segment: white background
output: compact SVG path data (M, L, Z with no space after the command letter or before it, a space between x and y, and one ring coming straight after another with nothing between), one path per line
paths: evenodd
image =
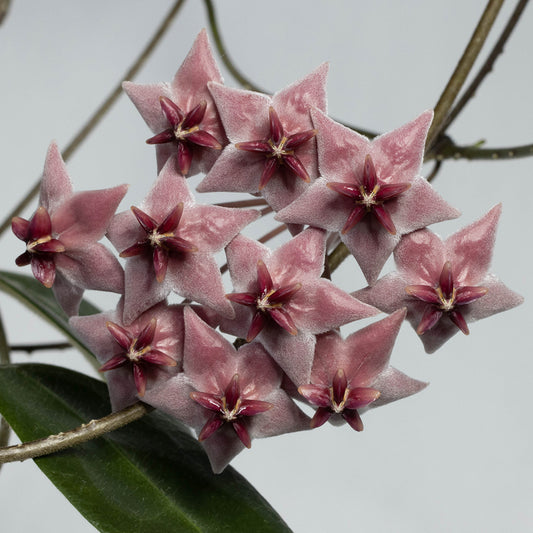
M233 463L272 504L296 532L361 531L368 533L401 532L528 532L533 528L532 422L533 356L531 347L533 279L532 272L531 200L533 195L533 158L506 162L447 162L433 186L464 215L458 220L439 225L436 230L444 236L477 219L498 202L504 203L492 269L507 285L527 298L522 307L472 325L469 338L459 334L432 356L425 355L414 331L405 324L396 343L392 364L415 378L432 382L421 394L364 415L365 432L328 426L310 432L257 441ZM329 112L333 117L377 131L393 130L435 104L479 17L485 2L469 0L341 1L228 0L218 3L221 28L229 50L239 67L259 85L273 92L302 77L324 61L329 61ZM54 138L62 148L122 75L171 5L169 1L124 0L83 2L54 0L27 2L13 0L11 12L0 28L0 174L2 188L0 213L7 213L41 173L48 144ZM530 6L486 83L450 132L463 145L486 138L490 146L533 143L532 67L533 12ZM143 143L150 133L131 103L124 95L109 117L68 164L76 189L103 188L126 182L132 184L122 209L142 200L156 176L153 149ZM5 465L0 475L0 529L6 533L38 531L75 532L95 531L31 462ZM136 80L144 83L170 80L202 27L208 25L202 1L188 1L173 27ZM2 293L0 303L11 343L60 339L58 334ZM349 259L333 278L347 292L363 287L363 279L355 262ZM48 361L89 372L88 366L77 352L31 355L31 360ZM10 234L1 237L0 269L15 269L14 258L22 251L20 241ZM495 28L491 43L516 2L506 2ZM113 307L113 296L93 297L102 307ZM273 226L269 219L262 228L255 226L249 234L259 236ZM237 86L225 70L226 84ZM16 362L30 359L18 354Z

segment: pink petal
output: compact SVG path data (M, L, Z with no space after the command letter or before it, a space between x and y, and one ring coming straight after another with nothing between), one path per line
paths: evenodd
M316 129L309 130L293 134L289 136L287 141L283 147L287 150L291 150L296 148L312 139L317 133Z
M35 278L47 288L51 288L54 283L56 275L56 265L53 259L49 259L33 255L31 258L31 264L32 272Z
M298 392L309 402L314 405L320 407L330 407L330 401L329 390L322 386L318 386L311 384L303 385L298 388Z
M218 412L222 407L222 403L220 399L214 396L213 394L194 391L190 393L191 400L192 399L198 403L203 407L210 410Z
M247 448L251 448L251 440L248 431L247 431L245 423L239 420L232 421L232 425L237 435L240 440Z
M263 171L260 180L258 190L261 191L269 182L273 176L279 165L277 158L270 158L265 161Z
M252 416L269 410L274 407L272 403L256 400L249 400L245 399L242 400L237 414L244 416Z
M123 354L119 354L114 356L98 369L99 372L105 372L117 368L121 367L129 363L128 358Z
M161 96L159 100L161 108L167 120L172 127L172 128L176 128L183 120L185 116L183 112L178 105L177 105L169 98L165 96Z
M132 343L133 339L132 335L125 329L121 326L113 322L109 321L104 324L113 337L117 342L125 351L129 351L130 347Z
M316 411L314 415L311 420L310 427L313 429L322 426L330 418L332 414L330 410L323 407L319 407Z
M365 407L376 400L380 397L380 391L372 388L364 388L358 387L350 390L345 406L346 409L356 409L360 408Z
M257 263L257 276L259 287L260 292L263 294L267 293L271 291L273 287L273 282L269 272L265 264L261 259Z
M440 303L440 299L436 292L434 288L426 285L409 285L405 287L405 291L407 294L427 303L439 305Z
M16 237L22 240L26 240L30 224L29 220L17 216L12 218L11 224L12 230Z
M64 162L62 158L58 147L55 143L51 143L48 150L41 184L39 204L46 208L50 214L53 214L59 206L69 199L72 195L72 185Z
M360 417L358 412L355 410L343 410L342 416L351 427L358 432L364 429L363 423Z
M456 292L456 296L455 301L457 305L463 305L471 303L477 300L483 296L487 294L488 290L486 287L482 287L478 286L476 287L464 286L458 288Z
M293 320L288 312L282 308L274 308L269 310L269 314L272 319L281 327L285 330L292 335L298 335L298 330L295 325Z
M436 326L443 314L439 309L429 304L426 309L419 324L417 328L417 334L422 335Z
M199 131L192 132L187 135L187 141L188 141L202 147L205 147L217 150L222 150L222 144L212 135L207 132L202 130L197 130Z
M265 326L266 322L266 318L261 311L257 311L254 315L246 336L246 341L250 342L262 331Z

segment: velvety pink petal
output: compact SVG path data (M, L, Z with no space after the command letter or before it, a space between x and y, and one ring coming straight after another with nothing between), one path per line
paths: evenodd
M405 288L408 284L397 272L393 272L378 280L375 285L353 292L352 295L359 300L375 307L387 313L391 313L401 308L407 306L409 310L414 299L406 293ZM428 304L419 301L420 306L423 308Z
M78 313L80 303L83 297L84 289L74 285L59 272L56 271L56 275L52 289L55 297L58 303L68 316L72 316Z
M444 243L437 235L428 230L423 229L404 236L394 252L395 261L399 272L404 278L407 285L416 284L426 284L432 286L438 282L443 266L447 259Z
M431 224L459 217L460 212L448 204L432 187L424 178L416 177L412 182L410 189L403 193L397 198L386 203L386 207L389 212L399 234L402 235L424 227Z
M278 326L271 325L264 328L257 338L265 347L272 357L279 365L297 387L298 386L309 383L310 379L314 350L316 339L314 335L305 331L301 331L295 336L291 335Z
M237 235L226 248L226 253L229 269L235 292L254 292L258 289L257 272L257 262L262 259L268 266L271 253L269 249L264 245L243 235Z
M145 85L138 84L127 81L122 83L122 87L137 109L148 126L154 133L158 133L163 130L168 128L169 124L161 108L159 101L160 97L164 96L172 100L172 92L169 83L160 83Z
M45 163L40 192L39 205L45 207L50 214L53 214L60 205L69 199L72 194L72 184L57 144L53 141L49 147Z
M338 331L333 330L323 334L317 335L317 339L311 377L311 383L317 386L325 387L329 388L332 384L334 376L338 369L343 368L345 357L344 341Z
M250 223L259 218L260 214L259 210L230 208L206 205L198 205L185 213L179 228L179 233L180 237L191 240L198 248L199 252L208 252L213 253L221 250L246 226Z
M317 144L320 175L330 181L337 181L353 183L358 176L362 176L363 165L366 154L370 153L370 141L365 137L336 122L320 110L312 109L311 114L314 127L318 130L317 135ZM348 156L355 153L358 158Z
M498 204L479 220L462 229L448 238L445 242L446 251L451 262L456 283L463 285L478 285L489 269L495 241L497 226L503 205Z
M344 225L354 205L353 201L328 188L325 184L329 183L323 178L319 178L314 183L309 186L301 196L289 205L281 210L276 214L275 219L287 223L296 223L307 224L325 229L329 231L340 231Z
M392 235L381 225L373 213L369 213L357 224L347 232L341 235L341 239L359 264L367 282L371 285L376 282L383 267L397 245L400 242L401 234Z
M217 83L209 83L208 86L217 108L227 136L232 143L254 141L268 138L270 132L269 109L272 104L271 98L265 94L227 87Z
M61 254L57 254L55 260L57 271L61 273L69 282L76 286L81 288L107 291L111 292L122 293L124 289L124 273L120 264L113 254L105 247L101 244L97 243L86 243L83 249L69 251Z
M97 241L103 236L120 202L127 191L127 185L122 185L110 189L80 192L75 194L56 209L52 216L52 222L53 230L64 245L67 250L84 248L88 241Z
M326 113L327 109L326 84L328 69L328 64L324 63L301 80L295 82L284 89L278 92L272 97L272 101L275 108L283 123L286 132L290 134L301 131L313 128L310 116L310 109L315 107Z
M433 117L433 110L428 110L412 121L397 129L379 136L373 140L370 154L376 164L376 169L379 177L389 182L410 182L415 175L419 173L422 161L427 132Z
M273 252L271 260L265 262L274 281L274 285L283 286L292 285L296 283L301 283L306 280L319 278L323 271L326 239L326 233L322 230L315 228L308 228L305 231L294 237Z
M345 341L343 353L344 359L341 363L350 383L350 388L359 387L369 387L376 388L373 384L377 376L387 368L395 341L406 314L406 309L400 309L391 315L352 334Z
M203 100L210 102L211 97L207 87L208 82L213 82L222 83L223 79L213 56L207 33L204 27L200 32L196 38L188 54L175 75L171 83L173 94L180 99L178 104L183 109L189 111L195 106Z
M412 395L422 390L428 386L428 383L411 378L393 367L390 366L382 372L372 384L372 387L380 391L380 397L368 406L369 410L386 404Z
M167 278L161 283L156 280L152 259L150 255L142 255L130 258L126 261L125 270L125 291L124 312L123 319L125 324L129 324L133 321L142 313L154 305L164 300L172 290L172 282Z
M189 207L195 204L194 198L184 177L176 171L174 162L170 160L165 165L159 174L148 194L140 206L141 210L146 212L160 224L177 205L177 204L183 202L184 206L184 212Z
M120 253L136 243L144 240L146 234L136 219L131 210L127 210L119 213L112 217L107 230L106 236L118 252Z
M199 391L222 395L230 381L236 373L237 357L237 352L231 343L204 322L191 309L186 308L184 312L185 334L183 367L186 374L190 379L195 389ZM216 366L216 371L205 371Z
M230 318L234 316L233 307L225 296L225 292L219 268L212 254L198 252L183 254L185 257L169 257L166 278L173 290L182 296L212 308L218 312Z
M458 309L464 316L469 323L513 308L523 303L524 298L508 288L494 275L489 274L479 282L482 286L488 289L487 294L469 304L459 306Z
M255 193L259 191L259 184L261 175L263 171L265 159L264 155L244 151L238 149L233 145L228 145L222 152L209 172L197 187L197 192L218 192L218 191Z
M284 308L289 312L299 330L305 330L316 334L323 333L329 330L352 321L373 316L378 313L377 309L358 300L337 287L329 281L324 279L319 279L304 283L301 289Z

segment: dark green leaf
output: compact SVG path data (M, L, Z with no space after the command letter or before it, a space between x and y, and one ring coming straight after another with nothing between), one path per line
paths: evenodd
M52 290L46 288L34 278L26 275L3 271L0 271L0 290L5 292L15 298L27 307L41 316L48 321L64 334L84 355L89 356L89 360L94 360L94 356L88 347L79 339L74 334L70 329L68 325L68 317L56 301ZM101 311L92 304L85 300L82 300L79 312L80 315L89 315L98 313Z
M222 475L213 474L203 450L194 438L177 422L163 414L155 411L140 420L101 438L62 452L34 460L39 467L89 521L100 531L117 533L176 532L222 532L235 533L286 532L290 530L275 512L245 479L229 466ZM40 438L76 427L82 423L104 416L110 411L106 386L101 382L67 369L45 365L30 364L0 367L0 410L23 441Z

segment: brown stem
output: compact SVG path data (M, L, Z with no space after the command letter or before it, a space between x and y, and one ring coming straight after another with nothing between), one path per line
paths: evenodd
M476 91L484 79L492 70L494 64L499 55L503 52L504 47L522 14L529 0L520 0L517 4L499 38L477 74L446 118L440 131L444 133L460 113L471 98L475 95Z
M496 160L513 159L533 156L533 144L507 147L491 148L481 148L477 145L471 146L458 146L451 142L439 149L436 159L439 161L446 159L490 160Z
M101 121L118 99L122 92L121 81L115 87L109 95L98 108L70 142L62 153L63 159L67 161L87 137ZM130 68L125 74L123 79L129 80L135 77L138 72L160 41L178 12L185 0L177 0L160 25L147 45ZM40 190L41 177L32 188L7 216L0 226L0 235L10 227L12 218L20 213L33 199Z
M342 262L345 259L350 255L350 253L346 246L341 241L327 257L327 263L329 270L330 274L334 272Z
M10 346L10 350L13 352L17 351L20 352L25 352L29 354L36 351L62 350L65 349L72 348L72 344L67 342L58 342L54 343L32 344L15 344Z
M45 438L0 449L0 464L34 458L60 451L85 442L92 440L141 418L154 409L140 401L133 405L122 410L99 419L91 421L72 430L49 436Z
M503 0L489 0L489 1L473 34L450 79L440 97L438 102L435 107L435 113L433 122L430 128L426 142L426 151L430 151L433 144L437 138L443 131L443 125L450 110L470 71L489 33L503 3Z
M262 198L254 198L256 199L251 199L236 201L223 202L214 204L214 205L219 206L233 208L242 208L266 205L266 201Z

